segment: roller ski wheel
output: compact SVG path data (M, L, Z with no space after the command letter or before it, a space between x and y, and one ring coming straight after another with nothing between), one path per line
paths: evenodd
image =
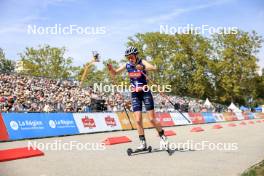
M145 152L148 151L150 153L152 151L152 147L150 146L146 147L148 148L142 149L138 149L134 150L130 148L127 149L127 153L129 157L130 156L135 153Z

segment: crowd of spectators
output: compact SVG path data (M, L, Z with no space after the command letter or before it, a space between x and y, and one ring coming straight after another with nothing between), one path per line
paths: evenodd
M131 110L131 104L129 94L122 95L119 93L115 93L107 94L103 92L96 92L90 87L84 88L80 88L78 81L70 80L57 80L46 78L15 74L8 74L2 73L0 76L0 112L73 112L90 112L93 110L94 104L97 100L103 100L105 109L103 111L123 111L124 107L129 110ZM205 107L203 100L192 99L174 96L170 96L171 101L177 103L181 111L197 112L206 111L220 111L225 110L220 105L216 105L213 107ZM158 94L154 95L156 111L164 112L165 111L173 111L174 107L165 99Z
M222 112L227 110L227 107L223 105L214 103L211 103L211 105L205 105L205 101L203 100L196 99L187 97L171 96L167 96L169 97L169 100L165 99L164 97L160 96L160 94L155 94L154 97L156 105L156 111L163 112L171 112L175 110L175 107L168 101L170 100L172 102L177 104L179 110L183 112Z

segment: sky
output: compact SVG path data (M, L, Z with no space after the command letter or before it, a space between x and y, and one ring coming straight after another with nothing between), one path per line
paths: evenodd
M167 26L171 28L184 27L191 25L198 27L205 25L212 27L236 27L244 31L250 32L254 30L260 35L264 36L264 1L260 0L192 0L185 1L179 0L133 0L135 1L121 0L44 0L39 1L27 0L19 1L13 0L0 0L0 46L4 51L7 58L14 60L19 60L19 53L23 53L26 47L36 47L40 45L47 44L56 47L66 47L67 50L66 55L73 58L74 64L80 66L91 60L93 50L98 51L101 56L101 60L111 58L115 60L122 60L128 38L138 33L151 32L156 32L160 31L160 25ZM87 28L88 34L81 34L74 32L71 34L55 34L49 33L43 34L40 30L56 26L63 27L75 26L82 29ZM264 47L262 47L258 56L260 67L264 68ZM40 33L34 34L29 32L29 26L39 29ZM202 35L209 36L208 31ZM100 62L97 66L100 68Z

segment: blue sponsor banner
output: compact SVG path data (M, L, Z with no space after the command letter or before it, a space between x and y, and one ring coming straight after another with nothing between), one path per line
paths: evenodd
M211 123L216 122L216 120L213 115L213 113L207 112L202 112L202 116L204 117L205 121L205 123Z
M77 127L72 114L70 113L2 113L3 119L7 129L10 139L11 140L30 138L35 138L53 136L79 134Z

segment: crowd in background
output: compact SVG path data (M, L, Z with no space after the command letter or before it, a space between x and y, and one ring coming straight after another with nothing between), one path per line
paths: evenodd
M124 107L128 110L132 110L129 94L125 94L115 93L107 94L103 92L94 92L91 87L84 88L80 88L78 81L70 80L56 80L47 78L13 74L2 74L0 76L0 112L73 112L91 112L94 108L94 102L100 101L103 102L103 111L123 111ZM178 104L181 111L198 112L204 111L217 112L223 111L225 110L224 106L215 104L211 107L204 106L204 100L193 99L174 96L170 96L171 101ZM157 111L163 112L168 111L172 111L175 109L168 101L158 94L154 94L156 112Z
M166 99L159 94L155 94L154 97L156 105L155 106L156 111L163 112L170 112L174 111L175 107L168 101L170 100L172 102L177 104L178 105L178 109L183 112L222 112L227 111L227 107L223 105L219 104L213 103L209 106L205 105L205 100L201 100L187 97L171 96L167 96L169 97L169 100Z

